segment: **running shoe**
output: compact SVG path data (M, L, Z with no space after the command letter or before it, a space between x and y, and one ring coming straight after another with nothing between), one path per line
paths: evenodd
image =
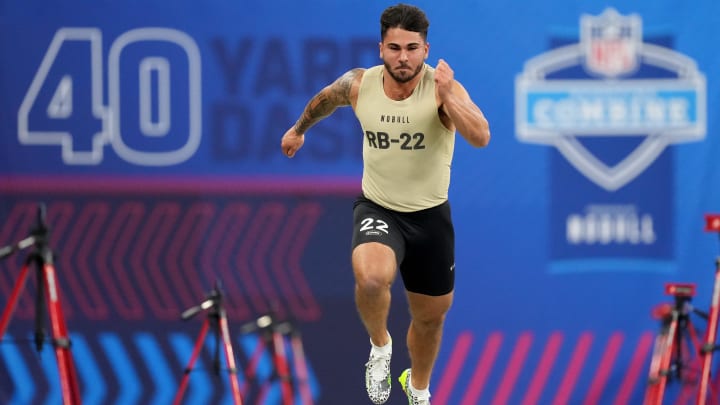
M375 404L384 404L389 398L391 390L391 381L390 368L391 354L385 355L379 355L371 351L369 360L366 364L366 387L367 393L371 401Z
M409 388L410 381L411 375L411 371L408 367L408 369L404 370L399 378L401 385L408 398L409 405L430 405L429 398L420 398L414 395Z

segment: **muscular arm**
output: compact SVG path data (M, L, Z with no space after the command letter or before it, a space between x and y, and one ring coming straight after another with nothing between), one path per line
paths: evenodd
M486 147L490 140L490 136L489 123L480 109L470 98L467 92L459 83L455 82L453 92L447 95L443 101L443 110L449 117L455 126L458 132L472 145L476 147Z
M311 99L306 106L301 116L294 125L295 132L299 135L303 134L311 127L318 122L332 113L337 107L350 105L352 100L351 95L354 83L356 79L363 71L363 69L357 68L345 73L332 83L324 88Z
M458 82L454 78L454 72L444 60L440 59L435 71L436 94L439 100L441 116L445 115L457 131L472 145L476 147L484 147L490 142L490 132L488 122L481 110L471 99L466 89Z
M334 112L337 107L350 105L354 105L357 99L358 87L365 69L358 68L349 71L342 75L331 84L325 87L310 100L305 107L303 112L300 117L292 127L286 131L281 140L281 150L288 157L293 157L297 151L301 148L304 143L304 135L308 129L321 120Z

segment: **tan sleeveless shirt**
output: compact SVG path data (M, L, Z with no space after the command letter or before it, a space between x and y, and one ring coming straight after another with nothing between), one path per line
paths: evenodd
M411 212L433 207L445 202L448 197L451 163L453 157L455 133L444 126L439 117L435 94L434 69L426 64L421 73L422 77L411 96L401 101L392 100L385 95L383 88L383 65L368 68L364 73L359 90L355 111L364 133L362 191L367 198L384 207L401 212Z

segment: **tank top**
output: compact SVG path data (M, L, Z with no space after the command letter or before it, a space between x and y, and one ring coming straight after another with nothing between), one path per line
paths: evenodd
M455 133L444 126L440 119L435 94L434 69L428 65L424 66L421 79L411 95L403 100L392 100L384 94L382 73L385 66L379 65L366 70L361 81L355 112L364 133L362 190L365 197L386 208L402 212L411 212L438 206L447 200L450 181L451 164L454 150Z

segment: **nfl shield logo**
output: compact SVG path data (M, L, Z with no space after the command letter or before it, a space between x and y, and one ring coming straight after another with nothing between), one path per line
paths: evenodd
M623 16L617 13L614 9L610 8L598 16L581 16L581 32L580 41L585 49L585 66L588 71L607 77L614 77L633 72L637 69L639 49L642 43L641 33L642 29L640 16L635 15Z

